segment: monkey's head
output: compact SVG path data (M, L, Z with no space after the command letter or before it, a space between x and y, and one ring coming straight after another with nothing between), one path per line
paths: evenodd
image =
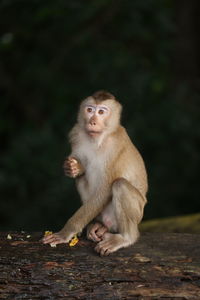
M79 113L78 118L78 122L81 127L85 130L88 135L94 138L99 136L103 133L107 132L108 133L114 132L120 123L120 117L122 108L121 105L111 93L104 91L97 91L91 96L85 99L81 104Z

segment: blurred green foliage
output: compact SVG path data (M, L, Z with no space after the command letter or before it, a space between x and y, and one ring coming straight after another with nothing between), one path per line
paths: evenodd
M170 217L159 219L155 219L151 220L143 221L139 226L140 231L145 232L165 232L192 233L199 234L200 232L200 215L199 213L197 214L188 215L180 216Z
M28 0L1 0L0 5L0 170L0 195L1 199L0 226L4 229L28 229L35 230L60 228L78 206L79 200L73 180L65 178L62 171L63 160L70 150L66 137L68 132L76 120L76 114L80 100L99 89L106 89L114 94L122 103L124 107L122 121L132 139L143 155L149 173L149 203L146 209L146 218L158 217L195 212L199 210L198 197L199 193L198 178L199 151L197 147L200 135L199 119L200 115L198 107L199 94L184 82L176 85L171 66L171 58L174 47L174 36L175 30L173 1L169 0L126 0L50 1Z

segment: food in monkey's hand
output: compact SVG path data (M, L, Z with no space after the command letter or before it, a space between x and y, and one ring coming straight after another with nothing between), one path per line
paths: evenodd
M75 246L79 241L79 240L76 234L75 234L71 240L70 239L69 246L71 247ZM44 235L45 237L52 234L54 233L51 231L45 231ZM49 245L52 247L56 247L56 244L52 243Z
M44 236L47 236L53 234L53 232L51 231L45 231Z

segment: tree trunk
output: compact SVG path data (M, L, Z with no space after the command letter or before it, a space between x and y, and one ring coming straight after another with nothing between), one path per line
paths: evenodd
M82 237L77 245L73 247L63 244L53 248L48 245L44 245L40 242L41 234L35 233L30 235L24 232L20 233L11 233L0 233L0 299L97 299L101 300L120 299L190 299L200 299L200 236L191 234L153 234L143 233L138 242L133 246L119 251L107 257L100 257L93 251L94 243L87 241Z

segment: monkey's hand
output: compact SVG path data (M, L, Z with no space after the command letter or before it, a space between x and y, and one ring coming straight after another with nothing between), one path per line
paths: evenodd
M51 246L55 246L55 245L63 243L67 243L72 239L75 234L74 233L68 234L66 237L66 234L61 230L62 231L53 234L48 235L43 237L43 240L42 240L44 244L50 244Z
M78 160L72 157L68 157L64 162L63 168L64 170L65 175L70 177L72 178L76 178L78 176L82 175L84 172L84 170L82 166Z
M102 224L98 222L94 223L92 223L87 226L87 237L90 241L91 240L95 242L98 242L102 240L105 233L108 232L108 228L106 227Z

